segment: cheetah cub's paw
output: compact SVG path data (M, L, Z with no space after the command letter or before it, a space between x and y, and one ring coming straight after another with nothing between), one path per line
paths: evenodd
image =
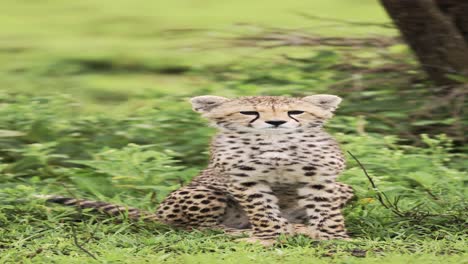
M349 236L345 234L337 235L332 235L322 232L315 230L312 228L306 225L302 224L295 224L294 226L295 234L301 234L306 236L315 240L341 240L350 241L352 240Z
M250 237L246 237L248 238L244 238L236 239L236 241L249 243L250 244L259 244L265 247L270 247L274 245L278 241L274 238L267 238Z
M319 239L319 232L314 230L308 226L303 224L294 224L294 232L297 236L297 234L301 234L311 238L314 239Z

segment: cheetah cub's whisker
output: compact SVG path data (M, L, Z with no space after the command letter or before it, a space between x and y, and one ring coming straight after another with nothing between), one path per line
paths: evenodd
M156 214L159 220L173 225L206 228L224 226L228 229L244 229L251 228L250 237L242 241L258 242L264 245L271 245L279 235L303 234L315 239L347 239L341 208L353 197L352 188L335 180L345 166L343 156L337 143L321 128L326 120L332 117L334 111L342 100L338 96L321 94L298 98L262 96L232 99L216 96L200 96L191 99L193 109L209 120L219 131L212 141L210 162L207 168L188 185L170 194L159 207Z

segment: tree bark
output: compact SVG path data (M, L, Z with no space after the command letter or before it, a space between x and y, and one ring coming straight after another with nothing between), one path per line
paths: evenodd
M458 84L459 82L450 77L450 74L459 75L468 77L468 3L460 3L464 1L449 0L380 0L385 9L399 29L405 40L416 55L422 67L432 80L440 86Z
M468 1L452 0L437 0L437 4L439 8L443 11L457 28L460 32L464 38L465 42L468 42Z

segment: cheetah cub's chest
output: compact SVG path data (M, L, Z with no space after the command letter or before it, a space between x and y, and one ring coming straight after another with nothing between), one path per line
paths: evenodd
M226 173L236 175L246 176L252 180L259 180L277 184L280 183L285 183L289 184L299 182L305 182L318 174L332 177L340 172L344 167L344 163L341 152L335 142L326 134L321 132L313 133L305 133L300 131L295 133L267 133L248 135L242 134L238 135L232 134L225 134L217 137L213 145L213 156L216 166Z

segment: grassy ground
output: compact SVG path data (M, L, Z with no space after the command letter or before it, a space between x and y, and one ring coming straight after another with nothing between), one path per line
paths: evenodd
M466 263L466 156L460 150L457 138L439 133L457 126L457 117L440 116L434 111L427 115L428 84L406 48L398 42L385 46L355 46L342 49L316 45L261 48L267 41L234 42L240 36L257 36L274 32L290 40L292 36L374 37L383 41L396 34L395 30L380 26L359 26L335 21L306 18L298 14L302 12L340 20L388 24L388 19L376 1L317 0L271 1L122 1L24 1L1 1L0 62L0 263L143 263L439 263ZM348 168L340 179L356 188L357 198L345 211L347 223L354 240L350 242L329 241L319 242L302 237L290 238L283 244L270 249L239 243L233 238L217 232L189 232L171 229L158 224L134 223L120 219L108 219L89 212L49 205L35 198L33 194L59 194L96 199L152 210L166 194L189 180L206 164L208 140L214 132L190 110L187 97L208 93L226 96L265 94L282 95L304 95L321 92L337 93L345 99L336 117L327 127L341 143L343 148L359 157L379 188L374 190L355 161L348 156ZM376 198L383 193L388 197L386 209ZM388 65L398 68L385 71Z

